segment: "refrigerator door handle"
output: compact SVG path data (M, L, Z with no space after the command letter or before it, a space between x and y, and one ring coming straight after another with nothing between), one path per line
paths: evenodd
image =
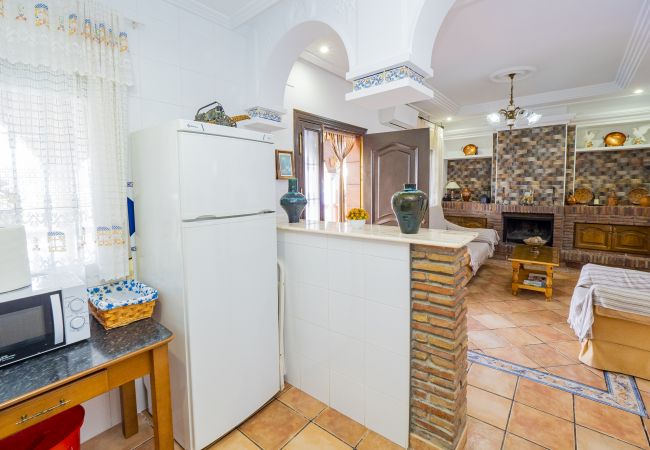
M222 216L210 215L203 215L196 217L192 219L184 219L183 222L186 223L216 220L245 217L276 213L274 210L262 210L258 212L242 214Z

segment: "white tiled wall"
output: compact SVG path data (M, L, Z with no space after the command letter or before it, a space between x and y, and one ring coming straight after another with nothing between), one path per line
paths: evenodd
M408 439L409 413L410 288L409 245L293 232L279 231L278 255L285 268L286 297L285 352L288 382L402 446L406 447Z
M158 124L163 121L180 118L192 120L198 108L215 100L223 104L227 114L232 115L243 113L244 108L251 106L245 98L247 83L247 44L244 36L234 31L228 30L197 15L160 0L104 0L125 16L138 22L136 29L128 29L129 45L133 60L135 84L129 91L129 127L131 131Z

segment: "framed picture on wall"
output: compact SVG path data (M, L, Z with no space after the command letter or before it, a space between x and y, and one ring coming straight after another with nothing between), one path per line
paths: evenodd
M286 150L276 150L276 179L287 179L295 177L294 163L293 152Z

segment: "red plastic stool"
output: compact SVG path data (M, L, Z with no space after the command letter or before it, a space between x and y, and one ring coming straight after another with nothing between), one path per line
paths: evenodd
M0 450L80 450L80 430L84 420L85 410L80 406L76 406L70 409L8 437L0 441Z

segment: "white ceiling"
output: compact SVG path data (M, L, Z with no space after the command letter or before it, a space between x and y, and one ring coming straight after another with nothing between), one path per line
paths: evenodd
M513 66L534 66L537 70L528 78L515 83L515 103L539 109L598 100L594 107L604 98L632 99L631 92L638 87L650 95L650 33L648 33L650 0L458 0L444 22L438 35L432 57L434 76L428 83L435 91L435 100L415 103L416 107L431 115L432 119L441 120L448 116L456 118L479 116L504 106L509 92L508 84L492 82L488 77L496 71ZM307 48L301 57L343 78L347 69L347 56L336 34L315 42ZM324 43L328 44L330 52L324 55L317 50ZM647 49L644 56L642 51L625 52L633 43L635 48ZM619 72L627 73L631 69L633 76L621 77ZM639 15L645 16L646 22L638 20Z
M212 20L220 24L229 28L236 28L279 1L280 0L171 0L174 2L182 3L187 8L198 10Z

